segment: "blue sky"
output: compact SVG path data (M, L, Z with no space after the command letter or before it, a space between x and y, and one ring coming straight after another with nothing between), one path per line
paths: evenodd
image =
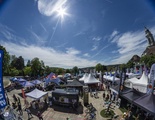
M144 26L148 27L151 31L154 36L155 34L155 15L154 2L150 0L146 1L147 0L8 0L0 3L0 42L6 49L11 55L21 56L25 59L25 63L27 60L31 60L35 57L38 57L39 59L44 61L45 65L48 65L52 67L56 67L71 68L75 66L80 67L78 68L84 67L95 66L98 62L104 65L126 63L132 56L136 54L140 56L145 49L148 43L145 37ZM63 16L61 16L62 11L64 12Z

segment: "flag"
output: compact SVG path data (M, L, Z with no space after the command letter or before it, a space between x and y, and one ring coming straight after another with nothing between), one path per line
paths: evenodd
M155 79L155 65L154 63L151 67L150 74L150 78L148 86L148 91L147 89L148 92L146 93L154 93L154 89L155 85L154 86L155 81L154 83Z
M4 54L3 50L0 50L0 109L4 108L7 104L6 99L5 93L3 85L3 74L2 70L3 66L2 67L3 63L3 58Z

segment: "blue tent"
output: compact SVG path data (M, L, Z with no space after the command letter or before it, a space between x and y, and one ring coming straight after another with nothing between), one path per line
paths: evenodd
M36 80L31 81L31 83L36 84L34 85L38 84L41 84L43 82L41 81L36 79Z
M36 85L30 82L26 81L24 82L19 83L24 87L29 87L34 86Z
M9 79L11 80L9 81L14 81L12 82L19 80L15 77L13 77Z
M55 79L50 80L52 79L45 79L45 83L47 84L52 82L58 85L60 85L61 80L59 78L55 78Z
M55 74L52 72L45 78L50 79L56 78Z
M20 78L16 80L18 81L16 82L25 82L28 81L22 78Z

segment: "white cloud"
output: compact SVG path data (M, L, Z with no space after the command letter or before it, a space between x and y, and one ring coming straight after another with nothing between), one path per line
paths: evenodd
M82 67L94 66L98 63L96 61L84 59L80 57L76 56L76 55L80 53L79 51L73 48L69 48L68 47L67 52L56 51L55 49L47 47L41 47L34 45L18 45L14 43L10 42L6 42L1 40L1 43L11 55L21 56L26 60L31 60L36 57L40 58L39 59L44 61L45 65L48 65L52 67L56 67L71 68L75 66Z
M90 57L89 53L86 53L82 56L89 57Z
M93 37L92 41L93 40L95 41L99 41L103 38L99 36L96 37Z
M40 13L46 16L50 16L54 14L55 14L55 13L58 9L66 7L67 0L38 0L38 9Z
M112 51L114 52L118 52L118 54L119 56L111 61L111 64L125 63L132 58L132 56L136 54L140 56L141 56L141 55L148 45L147 40L145 36L145 32L144 29L140 31L128 32L124 33L115 35L111 41L111 42L116 44L118 48L118 50L116 51ZM149 30L153 33L155 33L155 27L153 27Z
M95 37L92 37L93 45L91 51L94 51L98 49L100 40L103 38L99 36Z
M98 55L105 49L110 45L105 45L107 46L101 47L103 48L99 50L96 54L91 57L92 58L93 58Z
M91 51L93 51L97 50L98 46L99 45L93 45Z
M110 40L117 36L119 32L116 30L114 30L110 36L109 39Z
M80 53L81 52L73 48L65 48L67 49L66 53L72 55L76 55Z

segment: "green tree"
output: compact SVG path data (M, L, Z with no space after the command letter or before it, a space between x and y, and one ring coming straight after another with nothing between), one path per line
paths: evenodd
M27 75L31 76L31 71L32 73L31 68L32 67L25 67L24 70L24 74Z
M71 73L71 70L70 69L66 69L65 72L67 73Z
M140 62L145 64L147 67L151 68L152 64L155 63L155 55L144 55L146 56L142 56L140 60Z
M28 60L26 66L29 67L31 66L31 62L32 61Z
M73 67L72 71L75 76L77 72L78 74L78 67L76 66L74 67Z
M103 73L103 65L99 63L95 66L96 71L100 72L101 70Z
M123 71L126 69L126 64L121 64L120 66L120 70Z
M130 60L129 60L126 65L127 68L133 68L134 67L134 63Z
M10 68L10 63L9 65L10 61L10 56L8 52L6 51L5 47L4 47L0 45L0 49L3 50L4 54L3 61L3 73L4 75L8 75L10 71L9 66Z
M16 76L20 73L19 72L16 68L11 68L10 71L10 75L12 76Z
M51 68L49 66L45 66L44 74L47 75L51 73Z
M31 65L32 75L34 76L38 76L41 68L41 61L40 63L39 58L35 57L37 58L32 59L31 61Z

